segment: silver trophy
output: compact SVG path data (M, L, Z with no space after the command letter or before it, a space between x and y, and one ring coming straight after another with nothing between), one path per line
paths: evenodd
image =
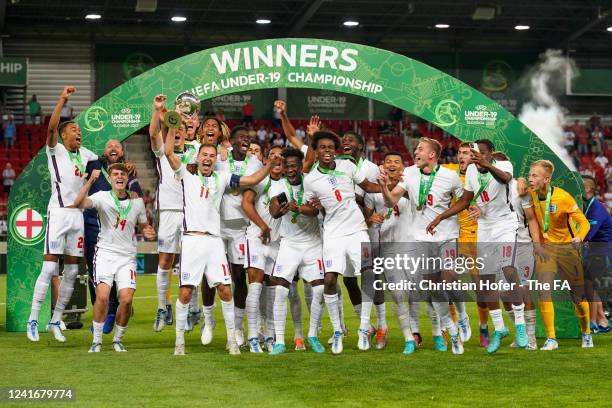
M187 92L183 92L176 97L174 110L166 112L164 116L164 123L169 128L179 128L182 122L183 118L188 119L198 116L200 105L200 101L194 94Z

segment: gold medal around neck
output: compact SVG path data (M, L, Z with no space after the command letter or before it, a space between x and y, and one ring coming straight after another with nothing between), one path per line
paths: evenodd
M391 215L392 214L387 213L385 216L385 219L390 219Z
M419 211L423 210L424 206L420 205L415 208Z
M548 233L547 232L543 232L543 236L546 240L548 237Z
M234 196L238 196L240 193L241 192L237 189L235 189L230 193Z
M296 224L297 222L297 218L291 218L291 223Z

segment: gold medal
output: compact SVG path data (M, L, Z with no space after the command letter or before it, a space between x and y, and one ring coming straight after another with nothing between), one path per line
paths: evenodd
M392 214L387 213L385 216L385 219L390 219L391 215Z
M419 211L423 210L424 207L422 205L418 205L416 209Z
M297 218L291 218L291 223L296 224L297 222Z
M235 196L238 196L240 193L240 191L236 189L232 191L231 194Z
M548 238L548 234L549 233L545 232L544 231L543 236L546 240Z

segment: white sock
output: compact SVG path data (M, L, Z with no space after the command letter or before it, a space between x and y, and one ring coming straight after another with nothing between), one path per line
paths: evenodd
M380 328L386 329L387 328L386 315L386 306L384 302L383 303L376 305L374 305L377 318L377 327Z
M248 329L248 339L257 338L259 329L258 321L259 303L260 296L262 291L263 287L262 283L258 282L251 282L248 288L248 294L246 300L246 306Z
M125 333L127 327L125 326L123 326L115 325L115 332L113 340L113 342L121 342L122 338Z
M528 310L524 311L524 316L526 323L526 330L528 337L535 337L536 323L536 311L534 310Z
M157 285L157 289L158 309L166 309L166 294L168 289L169 283L169 277L170 269L163 269L158 266L156 280Z
M413 332L419 333L420 313L420 308L421 302L419 301L413 300L415 301L409 301L409 310L411 329L412 327Z
M285 330L287 311L287 298L289 293L289 289L280 285L278 285L274 287L275 289L275 294L273 310L274 320L275 342L279 344L285 344Z
M517 305L512 305L512 307L514 314L514 323L515 325L524 324L526 323L525 318L525 313L524 311L525 307L524 303L519 304L521 305L515 306Z
M260 293L259 302L259 307L257 316L257 320L258 334L264 332L264 328L266 319L267 301L267 291L264 284L264 287Z
M239 308L234 306L234 323L235 327L233 327L237 330L243 330L243 324L245 309ZM232 302L233 304L233 299Z
M102 339L104 322L99 322L93 321L93 343L97 343L101 344L102 343Z
M309 285L312 289L312 300L310 310L311 311L310 316L309 328L308 337L318 337L318 328L319 328L323 311L323 299L324 285L320 285L314 286Z
M362 303L355 305L353 305L354 310L358 318L361 318L362 312L363 306L362 308L363 300Z
M298 281L292 281L289 291L289 297L290 309L293 322L294 326L294 339L300 338L301 339L303 338L302 315L302 305L301 300L299 296L298 285Z
M235 333L235 311L240 310L244 311L244 309L239 309L234 307L234 302L232 298L230 301L225 301L221 300L222 310L223 317L225 322L228 343L235 343L236 341L234 331Z
M274 315L273 311L276 291L274 286L266 286L266 290L267 298L266 302L267 306L266 311L266 329L265 338L274 338L275 334L274 323Z
M311 305L313 298L313 288L311 284L306 282L304 282L303 287L304 296L304 300L309 311L310 314L311 312Z
M176 329L176 339L175 344L184 344L185 342L184 337L184 333L189 311L189 304L183 304L178 298L175 307Z
M192 313L196 313L200 311L200 309L198 299L198 288L200 287L195 287L192 292L192 295L190 299L189 307L189 311Z
M514 320L515 318L514 311L512 310L508 311L506 311L512 324L515 324L515 320Z
M36 281L33 294L31 312L28 321L34 320L38 320L41 307L44 301L49 288L49 286L53 276L57 275L59 268L58 262L44 261L43 262L40 273Z
M413 340L413 336L410 325L410 316L409 311L405 304L406 303L394 303L393 305L394 311L397 317L400 328L404 337L405 341L409 340Z
M468 317L466 310L465 303L466 302L461 302L457 301L459 302L453 302L456 311L459 319L462 320Z
M505 330L505 326L501 309L489 309L489 314L492 320L494 325L495 331L501 331Z
M214 320L214 309L215 305L214 304L210 306L208 306L204 305L203 309L204 319L204 324L207 325L212 325Z
M454 336L458 334L458 327L454 322L450 313L449 302L433 302L434 307L440 320L441 325L449 331L450 335Z
M62 277L58 292L58 297L51 322L57 322L61 320L63 315L64 310L70 301L74 288L75 281L78 273L79 265L69 264L64 266L63 277Z
M363 330L368 330L370 326L370 321L371 311L373 304L371 301L362 298L362 302L360 306L360 329Z
M343 329L344 331L345 325L345 314L344 310L343 293L341 286L339 282L337 282L338 305L340 322ZM358 319L360 316L360 312L357 312Z
M342 332L342 327L340 321L339 311L338 306L338 295L336 294L328 295L330 294L324 294L324 298L328 311L330 319L334 332Z
M429 301L425 301L426 310L428 315L430 318L431 324L432 336L441 336L442 334L441 327L441 323L437 313L434 307L433 306Z

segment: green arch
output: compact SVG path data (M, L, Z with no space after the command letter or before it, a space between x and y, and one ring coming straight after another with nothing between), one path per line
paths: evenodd
M374 99L395 106L436 124L461 140L492 139L498 148L508 154L515 165L515 174L525 174L532 160L545 158L554 162L556 184L576 195L580 192L579 176L569 170L544 142L501 106L471 87L455 78L411 58L381 49L350 43L317 39L273 39L226 45L187 55L154 68L128 81L97 101L76 119L84 131L84 145L97 152L101 152L106 141L112 137L123 140L149 122L153 95L164 93L172 98L184 90L194 91L202 100L241 91L270 88L313 88L340 91ZM8 241L7 331L24 331L29 311L33 287L40 270L43 242L25 245L10 232ZM44 148L24 170L11 190L9 205L9 215L25 205L45 215L50 193L46 158Z

